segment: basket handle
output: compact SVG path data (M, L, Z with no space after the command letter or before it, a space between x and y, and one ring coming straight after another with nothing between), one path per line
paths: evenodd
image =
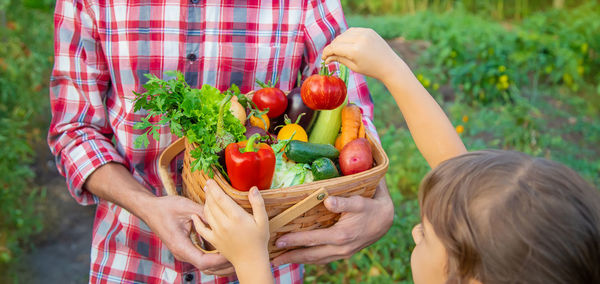
M272 218L269 222L269 228L271 233L275 232L290 222L297 217L303 214L317 205L324 201L329 195L328 191L325 188L321 187L310 195L301 201Z
M159 177L163 184L168 195L172 195L173 196L178 195L175 184L169 175L169 171L170 165L173 159L182 152L185 148L185 138L180 138L166 148L160 156L159 159L159 167L158 169Z

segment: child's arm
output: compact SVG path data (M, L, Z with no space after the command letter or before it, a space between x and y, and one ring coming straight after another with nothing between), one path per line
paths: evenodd
M233 264L240 283L273 283L273 278L270 267L269 256L267 248L269 237L269 229L268 218L261 195L255 186L249 191L249 198L254 216L245 211L228 196L221 189L213 180L209 180L205 186L206 200L204 208L204 218L210 227L206 226L196 214L192 216L195 229L201 236L212 244L224 256Z
M466 149L449 120L442 109L415 77L407 65L388 45L377 33L370 29L356 28L351 28L338 37L328 46L324 49L323 58L327 63L337 61L345 65L354 71L377 79L384 83L393 96L405 119L416 145L431 167L434 168L442 162L450 158L466 153Z

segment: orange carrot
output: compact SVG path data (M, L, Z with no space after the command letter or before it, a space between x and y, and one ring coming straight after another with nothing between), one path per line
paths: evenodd
M340 143L336 140L336 148L341 151L346 144L355 139L358 138L359 132L362 122L362 115L359 107L353 104L349 104L343 108L341 115L342 123L341 128L341 132L338 138Z
M334 146L335 146L340 152L343 147L341 145L341 139L342 135L340 134L339 134L336 139L335 142Z
M363 121L362 120L361 118L361 123L358 134L358 138L366 138L365 126Z

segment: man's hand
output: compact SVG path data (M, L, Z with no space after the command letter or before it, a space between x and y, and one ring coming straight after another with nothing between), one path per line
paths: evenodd
M233 266L220 254L205 254L194 246L189 237L191 231L192 221L191 216L198 214L202 216L204 210L203 206L183 197L177 196L166 196L164 197L155 197L150 200L146 210L140 216L150 228L163 242L169 249L177 260L190 263L206 274L228 275L234 272Z
M157 197L135 180L131 174L123 165L115 163L108 163L95 170L88 178L84 186L89 191L101 198L119 205L144 221L150 228L164 243L178 260L190 263L206 274L227 275L234 273L233 267L221 254L205 254L194 246L189 237L192 224L191 215L196 214L203 215L203 206L181 196L173 196Z
M300 263L323 264L342 259L347 259L363 248L373 243L383 236L392 225L394 212L393 204L384 181L379 184L373 199L355 196L349 198L337 197L330 197L325 200L325 205L328 210L342 214L338 222L330 228L286 234L278 239L276 243L278 247L306 246L283 254L273 260L273 265L281 265L287 263Z

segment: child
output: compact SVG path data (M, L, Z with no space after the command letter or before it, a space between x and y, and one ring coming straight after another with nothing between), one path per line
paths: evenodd
M419 194L422 222L414 228L412 233L416 245L411 257L412 272L415 283L600 283L600 193L573 171L557 163L511 151L480 151L468 153L445 114L414 76L408 67L374 31L367 29L349 29L324 49L323 58L327 63L337 61L344 64L354 71L373 77L383 82L392 94L404 116L417 146L433 169L422 181ZM200 234L219 249L222 254L232 262L242 283L272 283L267 251L268 221L263 202L257 189L252 189L250 196L254 216L247 213L233 202L212 180L207 186L207 201L203 213L210 230L197 216L193 216L194 224Z

